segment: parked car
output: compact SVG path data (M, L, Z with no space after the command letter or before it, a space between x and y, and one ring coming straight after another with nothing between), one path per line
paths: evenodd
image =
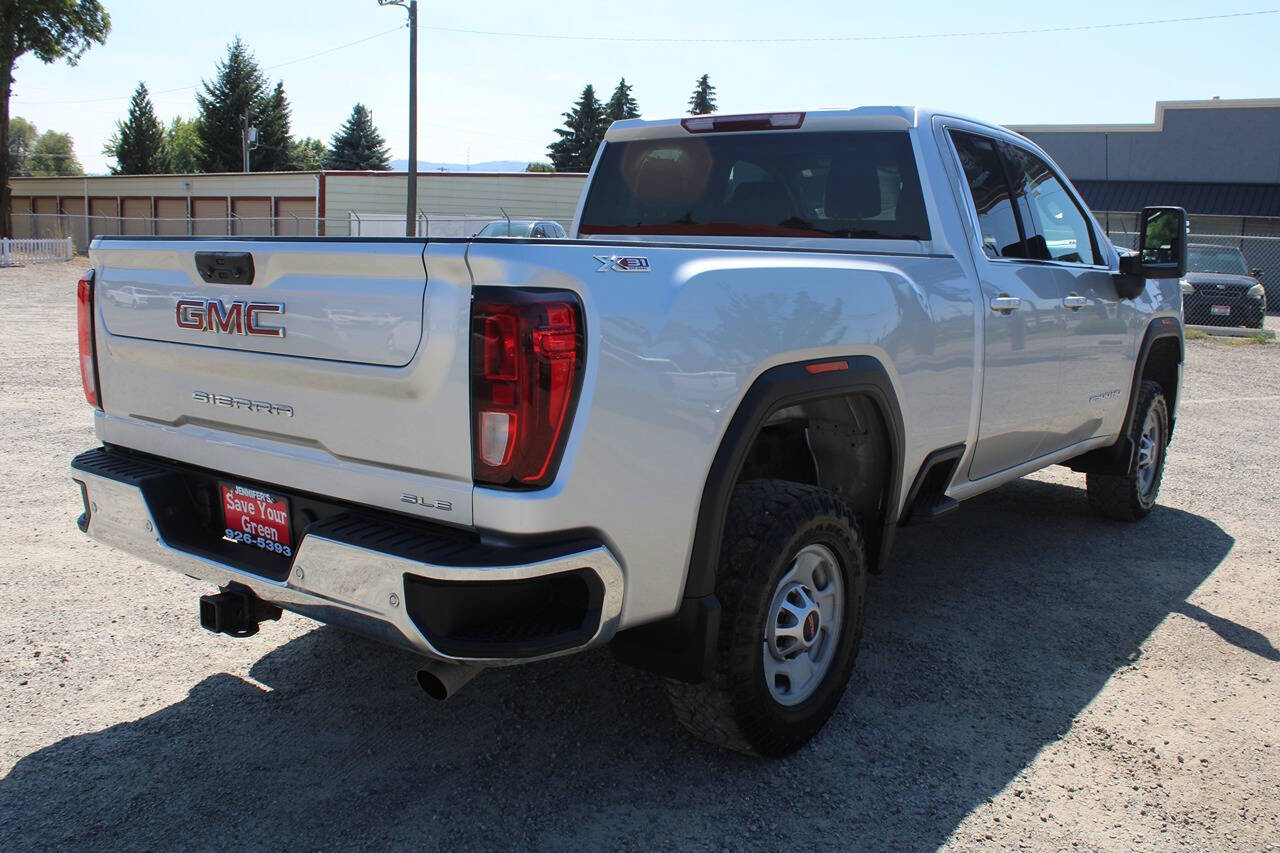
M544 220L495 220L485 225L475 236L480 237L511 237L561 239L566 238L566 232L560 224L554 221Z
M1250 270L1242 251L1236 247L1191 243L1188 248L1187 271L1181 282L1185 323L1189 324L1263 329L1267 298L1263 284Z
M1143 210L1140 252L1119 255L1061 172L1037 145L996 125L906 106L612 123L568 241L97 237L77 293L83 387L101 444L71 462L85 508L77 524L90 537L220 588L200 599L200 623L208 630L245 637L286 609L422 654L421 686L443 699L483 669L563 655L610 643L619 659L665 676L676 718L707 741L759 755L785 755L816 734L841 701L859 650L868 575L886 568L897 528L946 516L964 500L1054 463L1087 473L1087 502L1102 516L1137 522L1154 509L1175 419L1184 357L1178 279L1186 270L1186 212L1174 207ZM128 287L148 297L138 306L112 298ZM1150 530L1133 532L1123 548L1139 553Z

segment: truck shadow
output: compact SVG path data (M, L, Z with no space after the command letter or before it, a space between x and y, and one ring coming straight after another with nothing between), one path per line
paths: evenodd
M387 847L744 847L847 838L866 848L935 848L976 807L1007 785L1045 745L1061 737L1113 674L1138 655L1144 639L1173 611L1206 621L1224 640L1272 660L1276 650L1263 636L1186 604L1186 598L1221 562L1234 543L1213 521L1164 507L1138 527L1102 522L1089 515L1081 489L1022 480L969 503L948 520L902 532L890 573L872 581L864 645L849 692L830 724L811 745L782 762L760 762L702 746L673 724L658 681L615 663L607 652L485 674L446 704L431 704L412 683L418 659L329 629L318 629L278 647L251 667L256 684L228 674L213 675L191 688L188 699L135 721L63 740L23 758L0 784L0 842L5 847Z

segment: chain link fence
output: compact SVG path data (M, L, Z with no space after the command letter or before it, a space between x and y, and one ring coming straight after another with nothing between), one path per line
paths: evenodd
M1280 236L1197 233L1193 227L1188 248L1188 276L1183 288L1184 319L1190 325L1253 328L1263 328L1265 313L1280 311ZM1136 249L1137 231L1113 227L1107 234L1118 248Z

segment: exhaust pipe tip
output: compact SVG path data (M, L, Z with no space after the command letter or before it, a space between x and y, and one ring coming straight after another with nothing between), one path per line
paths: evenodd
M451 697L481 672L483 668L464 664L434 663L419 670L416 677L419 685L426 694L437 701L443 701Z
M449 692L447 686L433 673L425 669L417 671L417 678L418 684L425 693L432 698L439 701L443 701L448 698Z

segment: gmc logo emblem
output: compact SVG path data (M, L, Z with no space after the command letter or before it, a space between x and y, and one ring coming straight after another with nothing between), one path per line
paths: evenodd
M234 301L225 307L220 300L192 299L179 299L176 304L176 322L178 327L191 330L238 335L250 335L282 338L286 334L283 327L263 325L263 315L283 315L286 307L280 303Z

